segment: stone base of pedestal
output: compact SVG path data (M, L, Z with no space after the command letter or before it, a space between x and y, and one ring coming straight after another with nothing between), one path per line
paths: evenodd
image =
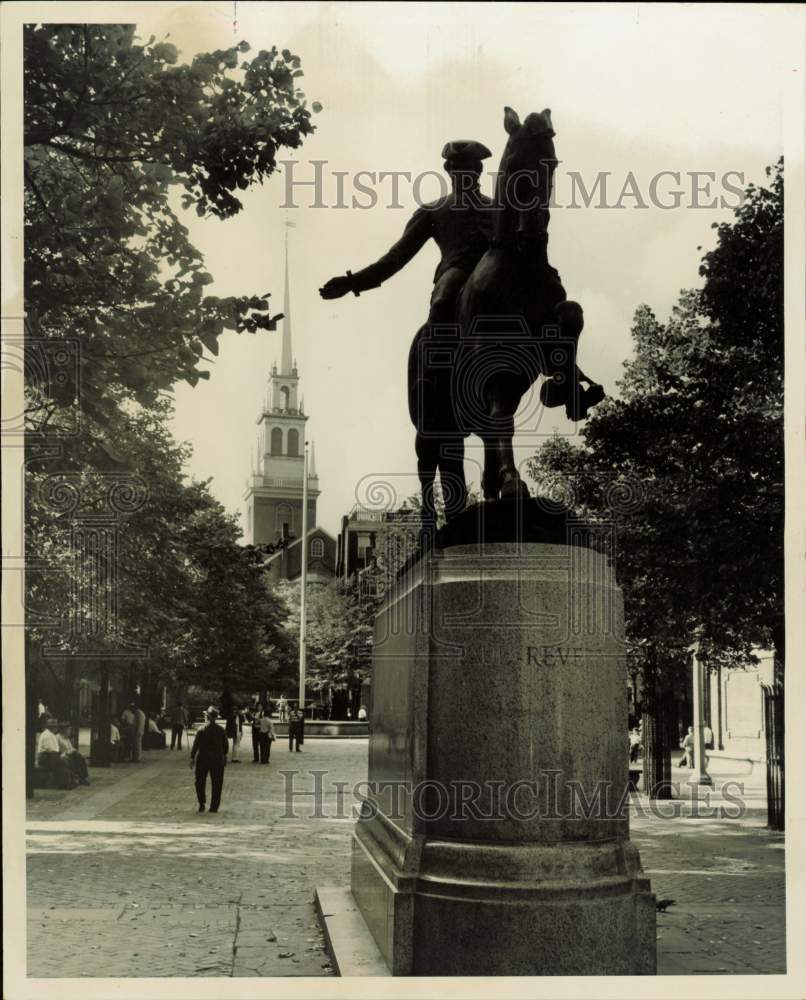
M336 974L343 977L383 977L391 975L389 969L355 901L349 888L338 886L326 886L315 889L315 904L331 961Z
M582 545L497 542L457 546L426 556L402 577L376 619L368 798L353 835L351 895L391 973L396 976L497 975L650 975L656 972L655 902L628 830L628 740L621 596L605 558Z
M406 976L459 976L654 975L656 971L656 903L647 880L640 877L638 854L629 841L554 845L496 845L468 842L415 841L392 829L385 817L359 822L353 838L352 895L392 975ZM410 871L414 860L418 873Z

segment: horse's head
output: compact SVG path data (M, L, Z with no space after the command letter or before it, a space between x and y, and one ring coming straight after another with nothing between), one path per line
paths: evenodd
M553 175L557 162L553 139L555 135L549 108L537 113L530 113L522 123L514 109L505 107L504 126L509 136L500 165L499 180L499 203L509 216L514 209L518 220L514 230L521 237L536 237L544 234L548 219L546 211L550 200Z

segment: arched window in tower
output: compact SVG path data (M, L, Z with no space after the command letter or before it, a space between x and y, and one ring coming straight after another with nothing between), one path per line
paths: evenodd
M311 558L324 558L324 541L320 538L315 538L311 541L310 550L310 554Z
M282 453L283 441L282 428L276 427L271 430L271 440L270 453L273 455L281 455Z
M288 441L287 454L290 456L299 456L299 432L293 428L288 431Z
M282 386L280 389L281 401L281 406L283 410L289 410L290 389L286 386Z

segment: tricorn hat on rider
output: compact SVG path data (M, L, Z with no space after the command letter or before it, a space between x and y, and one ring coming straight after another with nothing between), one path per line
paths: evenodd
M481 161L491 156L491 151L483 144L474 140L455 140L445 144L441 154L444 161L444 166L447 171L466 169L474 170L481 173Z

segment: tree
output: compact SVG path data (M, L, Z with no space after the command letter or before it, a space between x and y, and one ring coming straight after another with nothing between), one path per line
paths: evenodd
M209 378L205 365L224 330L274 330L266 293L221 298L204 293L212 280L177 213L189 209L224 221L242 209L236 193L272 175L281 148L295 149L314 128L298 80L302 73L298 56L272 49L239 64L248 44L197 56L184 66L170 42L138 42L133 25L26 25L24 32L25 303L27 325L26 388L28 428L26 478L28 649L49 643L68 658L64 702L69 705L79 652L102 664L124 644L149 650L149 670L174 675L193 664L208 676L265 668L276 630L277 609L241 558L234 525L202 484L187 484L182 468L187 455L168 435L166 394L177 381ZM102 537L81 526L92 516L113 517L115 548L96 559L78 558L84 541ZM234 589L244 607L215 604L213 578ZM49 347L76 362L72 379L51 369ZM122 507L109 511L109 480L123 484ZM146 498L136 507L123 494L142 488ZM117 602L113 633L101 621ZM100 580L98 568L116 571ZM200 611L199 591L208 605Z
M79 344L81 413L106 424L115 408L130 399L147 406L179 379L194 383L210 374L203 367L205 352L218 353L218 338L225 328L240 330L273 329L277 318L269 315L268 296L251 294L223 299L203 293L212 280L173 207L170 189L182 188L182 206L225 220L243 207L235 193L272 175L280 148L296 148L313 129L311 114L296 84L302 73L299 59L288 51L266 50L237 65L248 44L196 56L189 65L177 65L178 51L168 42L137 44L133 25L50 25L25 27L25 293L27 318L35 338L71 338ZM36 411L40 430L65 401L54 384Z
M261 571L237 543L241 532L234 515L227 515L219 503L208 496L207 509L201 509L182 528L182 540L190 557L195 579L193 610L195 623L185 678L201 685L242 690L253 690L267 686L275 680L280 662L288 658L290 647L282 625L288 610L267 588Z
M190 449L172 441L168 428L171 406L166 401L118 421L119 442L126 461L103 469L89 431L65 449L59 472L52 472L47 462L29 463L27 527L29 633L34 642L81 662L86 674L102 664L139 662L154 687L157 681L217 686L245 684L249 687L270 681L276 660L287 654L285 633L281 627L286 611L267 591L261 574L237 542L240 532L235 516L227 514L204 482L187 482L183 469ZM75 531L98 534L105 525L107 547L95 541L85 544ZM57 630L36 622L59 620ZM127 658L126 649L142 651ZM107 614L114 600L115 615ZM68 689L72 671L66 675Z
M374 619L380 596L374 592L362 591L361 577L353 577L348 583L337 580L327 582L309 581L307 589L306 630L306 687L310 690L325 693L350 691L357 697L361 684L370 677ZM300 582L283 580L273 585L272 592L289 609L285 627L289 642L293 644L298 662L300 617Z
M615 530L617 571L624 591L628 639L644 651L645 685L651 704L661 704L674 664L685 660L689 644L698 635L704 659L710 664L748 662L754 646L774 647L783 659L783 313L782 309L783 171L778 163L769 188L750 187L733 223L717 225L717 247L702 258L703 290L683 292L669 322L662 325L647 306L638 308L632 329L636 359L625 364L619 398L605 400L587 420L579 449L557 438L546 443L531 462L529 471L544 490L566 490L588 517ZM658 745L657 758L669 752Z

